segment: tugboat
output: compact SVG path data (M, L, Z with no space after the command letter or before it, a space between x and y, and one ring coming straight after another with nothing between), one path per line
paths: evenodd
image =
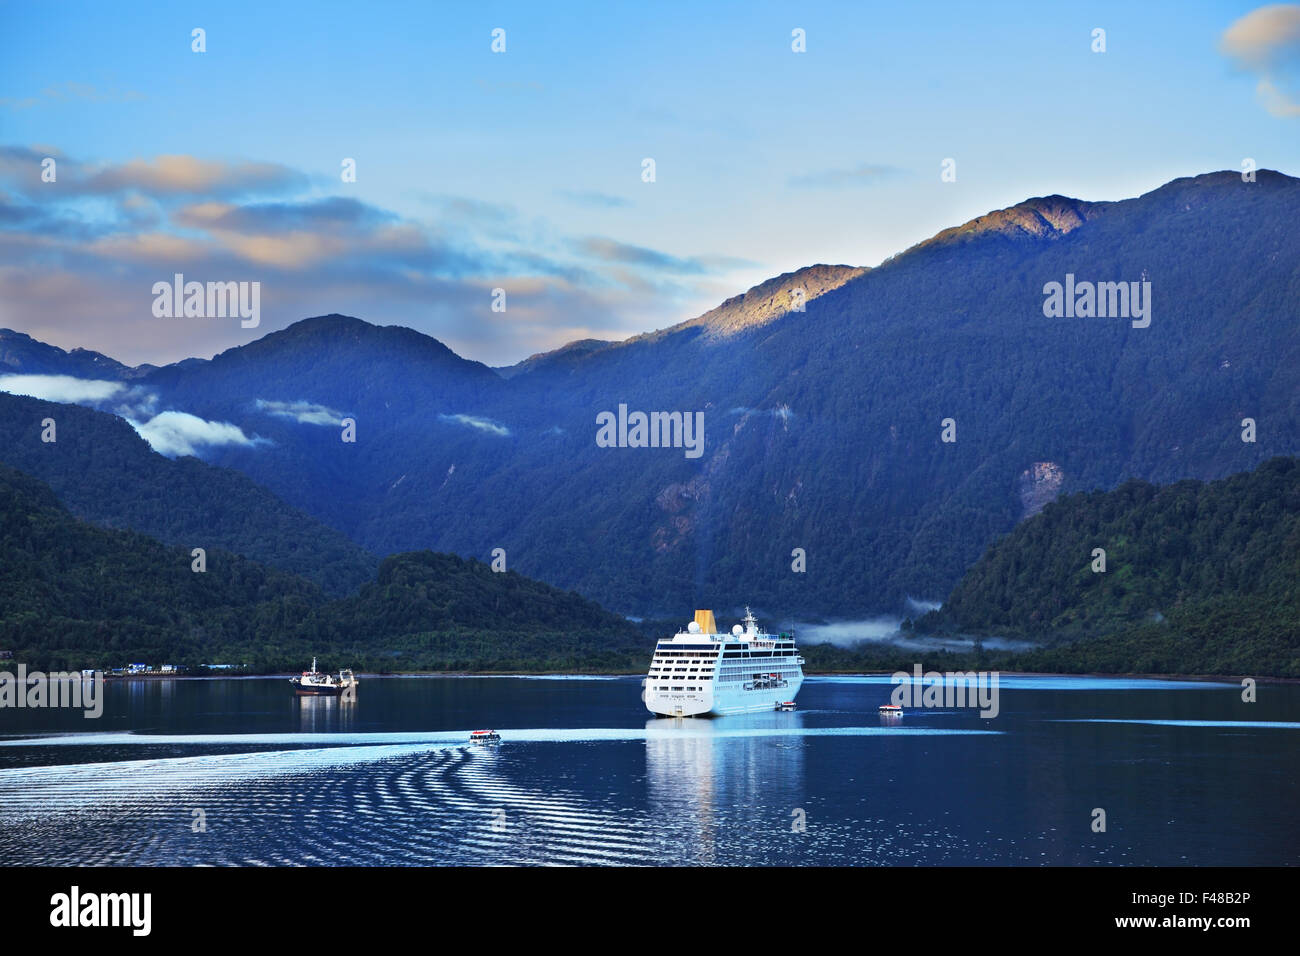
M778 711L794 711L796 707L795 701L786 701L784 702L778 702L774 708Z
M499 742L502 737L493 730L476 730L471 732L469 740L473 744L486 744Z
M903 709L901 706L892 704L883 704L878 707L878 713L882 716L900 718L903 716Z
M336 696L359 685L351 669L342 669L337 676L320 672L317 668L317 659L313 657L311 670L303 672L301 676L288 679L299 696L318 696L325 695Z

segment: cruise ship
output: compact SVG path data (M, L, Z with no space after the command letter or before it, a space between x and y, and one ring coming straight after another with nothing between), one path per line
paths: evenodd
M773 635L759 630L755 617L747 607L743 622L734 626L730 634L719 634L712 610L697 610L693 621L671 639L659 641L644 684L644 699L649 712L670 717L741 714L776 710L793 702L803 682L803 660L796 648L793 635Z

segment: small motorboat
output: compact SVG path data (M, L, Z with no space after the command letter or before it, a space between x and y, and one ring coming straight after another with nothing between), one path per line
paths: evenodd
M777 702L774 708L778 711L794 711L796 707L795 701L786 701L784 702Z
M878 713L883 716L898 717L903 716L903 709L901 706L892 704L883 704L878 707Z
M495 743L501 740L500 735L494 730L476 730L471 732L469 739L471 743Z

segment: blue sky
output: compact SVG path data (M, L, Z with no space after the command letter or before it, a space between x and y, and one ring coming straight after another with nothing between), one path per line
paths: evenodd
M770 276L816 262L871 265L944 228L1035 195L1060 193L1094 201L1135 196L1178 176L1239 167L1244 157L1296 176L1300 6L1241 3L987 4L419 4L3 4L0 16L0 324L65 347L93 347L130 363L212 355L308 315L340 310L382 324L406 324L440 338L465 356L499 365L582 336L617 338L684 320ZM151 284L182 270L188 279L262 281L263 323L161 320L151 316ZM42 157L59 162L57 183L38 182ZM491 313L491 288L507 289L506 313ZM342 158L357 160L357 182L340 181ZM940 162L956 159L957 182L940 182ZM791 52L792 29L806 30L807 53ZM192 28L206 30L206 53L191 52ZM491 52L492 29L506 30L506 52ZM642 182L643 158L656 160L656 182ZM1096 27L1106 30L1106 52L1091 51Z

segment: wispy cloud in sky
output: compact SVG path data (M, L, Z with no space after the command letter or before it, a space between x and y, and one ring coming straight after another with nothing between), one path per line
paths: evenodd
M93 103L127 103L140 101L145 99L144 95L138 91L132 90L102 89L89 84L71 81L64 82L46 87L37 94L17 97L0 97L0 109L8 109L21 110L71 100L78 100Z
M621 197L595 191L571 190L558 190L557 194L568 201L578 205L596 208L624 208L632 205L631 201Z
M1275 4L1261 7L1234 21L1224 33L1220 41L1220 49L1242 69L1256 75L1258 79L1256 91L1266 110L1274 116L1285 118L1300 117L1300 4Z
M475 7L401 0L316 19L304 35L300 5L231 3L206 8L207 52L193 53L187 25L149 5L125 7L74 0L69 15L52 20L40 6L9 4L0 33L0 173L0 323L61 346L93 348L133 364L209 356L309 316L338 312L419 329L469 357L500 366L582 337L617 339L694 317L767 278L816 262L880 262L940 231L1039 194L1121 200L1193 172L1188 158L1254 156L1261 166L1294 174L1297 4L1103 4L1094 23L1069 5L1022 6L994 0L987 16L969 17L958 0L928 6L814 5L797 25L779 5L613 4L594 15L581 4L545 9L515 0L498 4L509 52L493 54L489 27ZM260 281L261 327L152 317L150 288L178 272L195 281ZM1044 117L1095 133L1061 140ZM1092 53L1091 30L1106 27L1109 51ZM955 156L959 178L942 183L938 164ZM807 30L806 53L791 50L793 26ZM337 51L366 66L363 75L339 67ZM57 182L43 182L40 162L56 160ZM493 289L506 290L507 311L492 312ZM340 178L344 158L356 160L356 181ZM642 178L645 159L657 161L655 181Z
M311 175L276 163L167 155L118 163L85 162L55 153L57 179L41 182L41 162L49 153L33 147L0 146L0 325L35 333L55 344L96 348L125 361L163 363L194 355L203 357L248 340L236 323L188 319L159 320L151 314L152 286L179 273L194 281L260 282L263 321L258 336L309 315L341 311L378 323L405 323L433 335L466 356L502 365L592 334L641 332L647 323L647 298L662 307L699 295L699 284L736 267L734 259L674 255L604 237L570 238L547 222L523 221L509 204L445 195L430 196L433 218L411 217L349 195L317 195ZM506 311L491 309L497 288L506 291Z
M9 145L0 147L0 180L9 188L30 198L64 201L74 197L138 194L159 198L182 197L229 198L307 188L308 179L304 174L277 163L263 162L207 160L188 155L162 155L146 159L134 159L119 163L86 161L66 156L57 150L46 151L32 147ZM42 163L48 156L56 161L56 179L52 182L43 181L40 174Z

